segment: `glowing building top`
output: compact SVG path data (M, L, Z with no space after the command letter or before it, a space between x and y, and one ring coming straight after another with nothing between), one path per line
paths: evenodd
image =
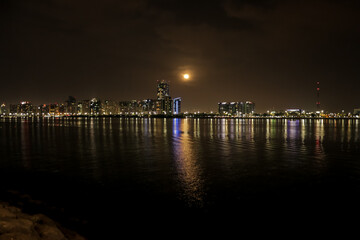
M164 99L168 97L170 97L169 88L169 83L164 80L160 81L158 81L157 88L157 99L160 100Z

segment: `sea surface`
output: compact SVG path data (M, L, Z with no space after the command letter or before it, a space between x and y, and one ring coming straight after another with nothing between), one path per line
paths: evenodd
M344 221L360 213L360 121L355 119L296 119L188 119L166 118L128 118L104 117L100 118L88 118L0 119L0 201L7 201L22 206L24 210L33 213L42 212L91 239L110 239L103 236L118 236L135 228L131 232L135 235L142 232L147 227L157 234L171 228L181 232L206 221L215 225L226 222L240 226L245 222L267 221L272 224L276 216L291 221L301 216L306 222L319 220Z

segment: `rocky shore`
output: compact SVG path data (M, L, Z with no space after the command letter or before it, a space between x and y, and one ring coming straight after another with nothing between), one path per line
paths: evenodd
M74 232L62 227L56 222L42 214L30 215L22 212L19 208L9 205L8 203L0 202L0 240L85 240L85 238Z

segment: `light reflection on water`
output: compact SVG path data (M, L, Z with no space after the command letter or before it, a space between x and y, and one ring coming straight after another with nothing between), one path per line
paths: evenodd
M204 193L203 186L203 180L201 176L201 167L197 161L198 154L196 151L196 145L193 144L191 140L192 137L190 132L189 125L190 120L186 119L183 122L179 119L173 119L173 151L175 164L180 183L184 192L181 195L190 206L195 205L199 207L203 206L203 197ZM194 121L194 136L199 137L199 130L198 121Z
M359 120L310 120L306 119L296 120L274 119L190 119L124 118L63 118L65 119L26 120L0 119L1 169L18 169L37 172L52 172L59 175L67 175L87 181L92 181L104 184L142 186L152 191L178 198L190 207L205 207L210 202L216 202L221 194L230 198L235 199L253 189L260 186L266 188L314 178L319 179L325 176L332 175L359 179L360 164L358 160L360 141Z

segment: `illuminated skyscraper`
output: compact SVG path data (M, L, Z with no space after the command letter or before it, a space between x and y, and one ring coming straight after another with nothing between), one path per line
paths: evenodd
M91 115L97 115L101 114L101 104L100 100L99 100L95 98L93 98L90 102L90 111Z
M119 113L122 115L134 115L153 114L168 115L177 114L181 113L181 98L176 98L173 100L170 95L169 87L169 83L164 80L160 81L157 81L157 94L156 99L147 99L140 101L136 100L128 101L120 101L118 105L119 107Z
M32 105L31 103L27 101L24 101L20 103L17 108L17 114L24 115L30 115L32 112Z
M39 110L40 114L38 115L42 115L42 116L50 114L49 111L50 113L49 108L50 110L49 105L44 104L39 106L40 108Z
M158 81L157 90L157 99L160 100L167 98L165 97L170 97L169 88L169 83L164 80L160 81Z
M49 104L49 114L52 116L58 115L59 113L59 105L56 103L52 104Z
M119 102L120 114L129 114L130 111L131 101L121 101Z
M159 82L158 81L157 89L157 93L156 110L157 114L163 114L167 115L172 114L172 100L169 91L169 83L164 80L163 80Z
M220 115L227 115L229 111L229 103L227 102L219 102L218 105L218 111Z
M102 111L104 115L114 115L119 114L120 110L119 112L119 104L118 104L114 101L109 100L105 100L102 105Z
M248 114L253 114L255 111L255 103L248 101L246 101L245 104L245 112L243 113Z
M159 114L171 115L172 113L173 105L172 107L173 102L170 96L167 96L162 99L157 100L156 103L156 113Z
M90 113L90 100L81 100L83 101L79 101L77 105L77 114L82 115L90 115L91 111Z
M69 115L73 115L77 113L77 107L76 100L73 96L69 96L68 98L69 99L65 101L65 112Z
M146 114L153 114L156 110L156 100L152 99L146 99L144 100L143 100L141 104L142 112Z
M5 104L3 104L5 103L1 104L0 113L1 115L5 115L8 114L7 108Z
M255 105L253 102L247 101L245 102L219 102L218 105L218 110L220 115L239 116L239 117L244 116L250 115L254 113L255 109Z
M176 97L178 98L174 98L173 101L173 114L180 114L181 112L181 97Z

